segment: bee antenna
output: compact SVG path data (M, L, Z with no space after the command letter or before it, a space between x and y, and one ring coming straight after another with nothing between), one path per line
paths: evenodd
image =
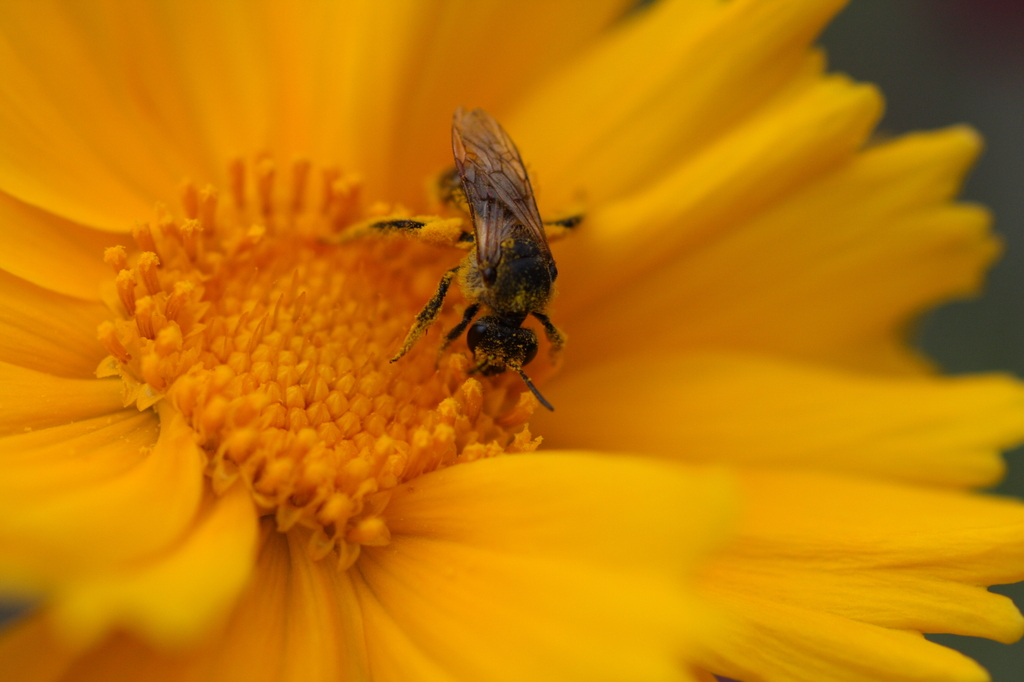
M523 371L518 368L514 368L523 380L524 382L533 394L544 407L553 412L554 408L542 395Z

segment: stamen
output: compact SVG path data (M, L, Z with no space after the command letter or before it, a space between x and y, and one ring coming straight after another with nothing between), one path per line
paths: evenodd
M119 297L129 315L134 315L135 311L135 287L137 282L135 273L131 270L127 269L122 269L115 279L115 283Z
M160 262L158 256L152 252L144 252L139 257L137 263L137 267L143 283L149 294L155 294L163 290L159 283L158 272L158 267Z
M127 263L127 252L124 246L121 245L105 248L104 256L104 260L107 264L111 265L114 271L115 275L125 268Z
M156 214L155 223L160 234L166 239L172 239L176 240L180 239L177 225L171 216L166 213L166 209L159 204L155 211Z
M273 189L275 173L275 166L272 160L265 158L258 161L255 169L257 186L257 193L260 206L260 210L263 216L270 216L273 211Z
M199 218L199 197L197 187L190 181L185 181L181 187L181 201L186 217L193 220Z
M300 213L303 209L304 205L306 188L311 165L308 159L298 159L293 163L292 180L292 188L291 211L294 215Z
M153 238L152 233L148 224L137 222L132 231L133 238L140 249L144 252L157 252L156 244Z
M199 195L199 217L203 230L212 233L216 231L216 214L218 198L218 192L216 188L211 185L206 185Z
M253 225L247 230L245 234L239 242L239 250L255 246L262 240L266 233L266 228L262 225Z
M383 520L377 517L360 520L346 535L346 540L351 543L360 545L375 546L380 546L387 545L390 541L390 533Z
M362 179L356 174L345 174L333 181L329 189L330 201L328 212L333 230L339 231L355 220L358 213L361 199Z
M153 317L156 307L151 296L144 296L136 302L135 316L139 332L144 338L153 339L156 337L156 333L153 322Z
M98 338L106 350L120 362L125 363L130 361L131 357L118 338L116 332L115 324L109 321L103 321L98 328Z
M181 241L186 253L191 260L195 260L198 253L199 243L199 235L203 230L203 226L198 219L190 219L183 222L178 230Z
M180 281L175 283L174 288L170 296L166 305L166 315L169 320L178 320L179 314L190 300L195 289L195 285L188 281Z
M507 428L513 428L525 423L532 415L539 403L535 396L530 392L524 392L520 394L518 403L514 408L501 416L495 421L501 426Z
M340 169L334 165L323 169L322 173L323 191L323 202L321 206L321 213L326 214L330 211L334 203L334 183L340 176Z
M183 340L180 328L177 323L171 321L160 330L156 337L155 349L162 357L166 357L182 349Z
M142 379L150 386L158 391L163 391L166 387L166 381L161 369L161 359L156 354L147 354L142 357L141 364L141 369Z
M244 163L241 159L237 158L230 161L228 172L231 194L233 199L235 210L242 211L245 207L245 168Z

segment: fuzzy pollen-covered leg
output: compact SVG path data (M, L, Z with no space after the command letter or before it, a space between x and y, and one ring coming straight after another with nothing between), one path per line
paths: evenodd
M395 362L405 355L429 328L438 317L445 297L452 281L461 268L457 266L446 272L442 278L434 295L417 315L414 324L408 333L400 350L389 362Z
M545 235L548 242L554 242L572 233L577 226L584 220L584 213L575 213L559 219L544 222Z
M557 359L564 347L566 339L565 335L553 324L548 316L541 313L533 312L532 315L543 325L547 338L551 345L551 358Z
M433 245L462 248L469 248L462 236L465 232L462 218L443 218L436 216L406 216L395 215L382 218L376 218L358 223L340 233L324 238L325 243L340 244L365 238L399 236L415 238Z
M465 310L462 320L446 334L442 343L438 351L438 356L449 346L451 342L458 338L466 328L479 311L481 306L479 303L474 303Z

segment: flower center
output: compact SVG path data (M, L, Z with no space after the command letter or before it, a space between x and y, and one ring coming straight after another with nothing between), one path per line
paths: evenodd
M230 201L219 201L216 189L184 184L180 216L158 205L155 219L134 229L137 253L113 246L104 255L116 272L115 287L121 318L101 325L98 335L110 354L97 375L123 377L127 400L144 409L162 400L182 414L208 456L207 474L218 494L241 479L263 512L274 515L280 532L300 525L313 530L309 551L319 559L337 549L342 567L354 561L361 545L386 545L390 536L381 516L391 488L426 472L458 463L537 448L525 424L537 403L509 376L481 382L467 373L472 364L464 349L437 356L438 330L397 363L388 363L440 276L459 256L406 238L362 239L331 246L324 238L367 216L395 213L383 204L361 211L358 180L328 169L314 173L308 163L295 163L287 183L276 182L273 162L263 159L248 174L243 163L232 164ZM466 306L459 302L441 318L450 327Z

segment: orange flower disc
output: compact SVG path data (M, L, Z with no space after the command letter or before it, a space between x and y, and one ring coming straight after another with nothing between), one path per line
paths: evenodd
M99 338L110 353L97 374L120 374L126 382L126 400L144 408L166 398L183 414L208 457L207 471L215 491L222 493L241 478L264 513L273 514L282 533L299 524L314 530L308 551L318 559L338 548L341 568L352 564L362 545L384 545L391 537L380 515L394 486L429 471L510 451L531 451L539 444L522 425L532 412L536 401L526 392L515 406L504 378L486 389L467 373L471 364L464 351L437 357L429 340L395 365L388 362L451 254L404 238L356 240L333 246L322 239L363 216L356 207L359 183L329 168L319 173L322 183L311 183L308 163L293 165L287 191L277 193L273 163L265 159L256 164L253 182L255 201L247 200L245 166L234 163L230 202L218 201L218 191L184 184L180 217L158 206L156 219L133 230L140 251L129 255L121 246L107 249L106 260L116 271L115 287L125 319L100 325Z

